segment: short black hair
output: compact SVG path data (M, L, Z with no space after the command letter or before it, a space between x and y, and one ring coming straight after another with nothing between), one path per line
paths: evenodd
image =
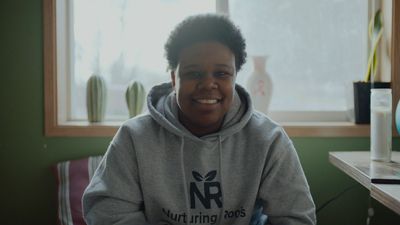
M208 41L216 41L224 45L230 49L235 56L235 62L236 70L239 71L244 63L245 63L247 54L245 50L246 44L239 28L230 20L225 15L211 14L200 14L188 17L176 26L174 30L171 33L165 45L165 55L168 61L169 69L174 70L177 68L179 59L180 52L185 48L199 42Z

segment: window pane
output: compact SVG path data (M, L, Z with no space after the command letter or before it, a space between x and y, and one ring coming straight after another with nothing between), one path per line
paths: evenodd
M237 79L238 83L246 86L246 81L253 68L251 56L260 55L267 56L266 70L271 75L273 83L273 95L270 108L271 116L278 115L290 116L290 112L296 112L296 121L300 114L308 111L327 112L326 117L345 118L343 114L349 107L348 98L351 94L353 81L362 79L366 67L368 43L367 36L368 10L368 2L363 0L304 0L300 1L292 0L279 1L265 0L255 0L249 1L229 0L229 15L241 29L247 41L248 59ZM119 120L129 118L124 95L127 84L132 80L140 80L145 86L147 93L154 84L169 80L169 75L166 71L167 62L164 57L164 44L169 33L175 25L188 15L206 12L215 12L215 0L80 0L68 1L72 6L72 16L70 20L72 29L72 74L69 85L71 96L69 100L70 110L68 118L72 120L86 120L86 80L94 73L104 76L108 85L108 98L106 120Z
M349 1L343 0L287 0L283 1L263 0L244 1L240 0L230 0L230 16L240 27L247 41L248 61L238 77L238 82L244 84L252 69L251 55L267 55L266 71L271 75L273 83L273 95L269 111L346 111L349 104L347 100L351 86L353 81L362 79L366 67L368 43L367 36L368 12L368 1L362 0L353 0Z
M78 0L73 2L73 31L74 35L73 46L73 76L71 80L71 120L86 119L86 82L93 73L102 75L106 79L108 87L108 96L106 120L120 119L128 119L128 112L125 100L125 91L128 83L132 80L140 80L144 85L147 93L152 85L171 79L166 71L167 63L164 57L164 44L172 28L184 18L192 14L208 12L215 12L215 0L90 0Z

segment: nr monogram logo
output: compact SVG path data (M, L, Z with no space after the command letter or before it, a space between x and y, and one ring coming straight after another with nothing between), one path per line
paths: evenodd
M190 204L192 209L196 208L196 199L198 199L206 209L210 209L213 200L218 208L222 208L222 202L221 200L222 196L220 183L216 181L213 181L217 174L216 169L207 173L204 177L196 171L192 171L192 175L197 182L190 182Z

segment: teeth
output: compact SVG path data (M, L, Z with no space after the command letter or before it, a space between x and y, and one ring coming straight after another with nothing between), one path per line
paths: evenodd
M218 102L216 99L200 99L196 100L196 101L202 104L214 104Z

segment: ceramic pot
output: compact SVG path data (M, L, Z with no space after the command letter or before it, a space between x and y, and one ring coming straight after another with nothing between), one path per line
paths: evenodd
M253 62L253 70L248 79L247 84L247 88L250 93L252 99L253 105L255 109L267 115L273 92L273 85L271 77L266 71L265 66L266 68L266 62L267 56L253 56L251 58Z
M354 97L354 103L355 123L358 124L370 124L370 104L371 88L390 88L390 82L377 82L373 83L360 81L361 82L355 82L353 83Z

